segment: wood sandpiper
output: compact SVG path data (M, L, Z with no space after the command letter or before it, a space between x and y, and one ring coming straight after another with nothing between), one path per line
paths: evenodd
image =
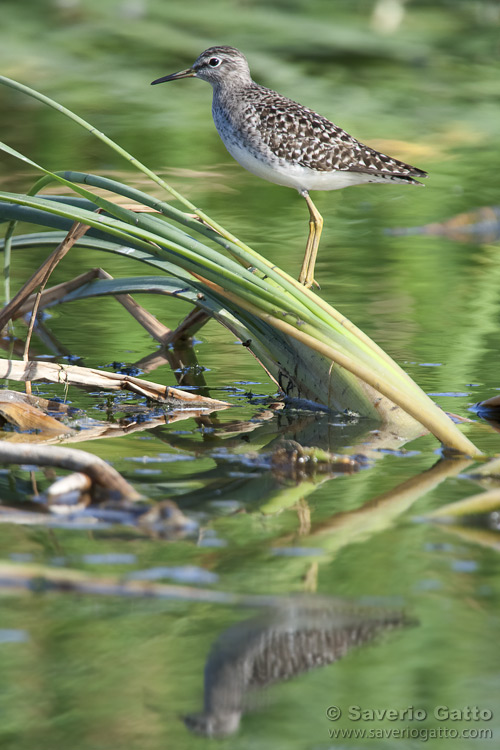
M309 233L299 281L309 287L314 283L314 268L323 224L323 220L309 195L309 190L333 190L364 183L394 182L421 185L414 177L423 178L427 176L426 172L377 151L361 143L342 129L314 111L254 82L244 55L235 48L227 46L214 46L202 52L190 68L156 79L152 84L192 77L203 79L213 86L212 114L216 128L229 153L245 168L256 175L277 184L294 188L306 199L310 215Z

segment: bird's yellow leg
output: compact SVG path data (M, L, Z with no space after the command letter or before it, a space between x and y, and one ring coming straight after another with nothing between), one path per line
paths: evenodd
M311 253L313 245L316 232L316 225L312 217L312 215L310 212L309 229L309 233L306 246L305 253L301 269L299 276L299 283L304 284L307 277L307 271L310 263Z
M299 282L309 288L315 284L319 286L314 278L314 272L316 259L323 226L323 218L316 208L307 191L302 191L300 194L304 197L308 205L310 217L309 224L309 233L303 262L299 278Z

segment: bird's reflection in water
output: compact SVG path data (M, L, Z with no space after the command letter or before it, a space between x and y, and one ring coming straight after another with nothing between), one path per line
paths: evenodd
M417 623L402 611L359 605L347 601L314 597L300 597L290 599L254 618L241 622L222 633L214 644L205 667L203 712L185 717L186 726L195 733L215 737L229 736L238 730L241 718L246 709L248 693L339 660L353 648L369 642L384 631Z

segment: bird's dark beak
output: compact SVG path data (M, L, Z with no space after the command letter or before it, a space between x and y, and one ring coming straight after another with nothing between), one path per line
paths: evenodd
M155 85L164 82L181 79L183 78L194 77L196 76L196 72L191 68L185 70L174 73L157 79L152 82L151 85Z

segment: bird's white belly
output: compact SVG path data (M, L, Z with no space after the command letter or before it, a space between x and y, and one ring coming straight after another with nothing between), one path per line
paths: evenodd
M277 184L297 189L299 192L305 190L333 190L369 182L381 182L386 180L375 175L354 172L333 170L329 172L313 170L303 166L286 162L276 156L269 150L267 155L271 161L267 161L264 155L258 156L242 146L234 140L226 138L220 133L227 149L231 155L239 164L252 173L264 179Z

